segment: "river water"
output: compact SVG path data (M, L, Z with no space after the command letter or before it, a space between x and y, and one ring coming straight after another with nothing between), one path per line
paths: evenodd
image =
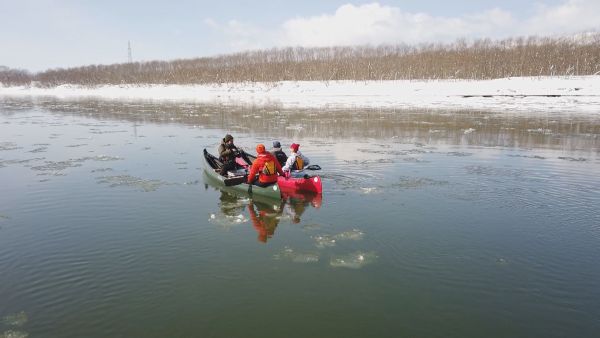
M600 115L533 113L528 115L484 112L384 110L285 110L280 108L205 106L191 104L40 99L31 100L0 98L0 337L534 337L596 337L600 329ZM281 141L285 148L295 141L314 164L322 166L323 196L296 195L281 201L252 200L208 184L203 176L202 149L214 152L225 133L233 133L236 144L252 151L258 142Z

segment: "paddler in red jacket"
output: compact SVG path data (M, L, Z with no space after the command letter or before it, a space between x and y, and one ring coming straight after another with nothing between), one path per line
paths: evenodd
M279 161L270 153L265 150L265 146L262 144L258 144L256 148L257 154L257 158L253 163L249 172L247 182L251 187L256 178L255 177L258 172L259 176L258 181L254 184L263 187L270 185L277 182L278 174L282 176L284 175Z

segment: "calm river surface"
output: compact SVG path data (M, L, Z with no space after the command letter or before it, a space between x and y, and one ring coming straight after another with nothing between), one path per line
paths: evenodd
M542 113L528 116L474 112L280 110L276 108L235 107L93 101L66 102L49 99L24 100L0 98L0 337L512 337L597 337L600 327L600 116ZM324 194L320 197L298 195L282 201L253 201L205 183L201 153L205 147L214 153L224 133L233 133L236 143L252 151L258 142L300 143L302 151L323 168Z

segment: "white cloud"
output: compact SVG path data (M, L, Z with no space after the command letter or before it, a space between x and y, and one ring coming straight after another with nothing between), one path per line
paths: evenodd
M539 5L536 15L526 21L523 28L531 34L542 34L571 33L580 31L600 28L600 21L597 14L600 13L600 1L596 0L569 0L562 4L555 6L549 6Z
M358 6L349 4L341 6L334 14L292 19L283 24L283 39L277 43L283 45L319 46L365 44L437 42L453 41L459 38L500 38L517 35L524 36L537 34L541 35L561 33L570 33L600 27L600 22L597 18L597 13L600 13L600 0L569 0L563 4L555 6L539 6L533 16L524 20L518 20L509 12L498 8L494 8L484 12L465 15L458 17L433 16L425 13L407 13L396 7L386 6L375 3Z
M466 14L461 16L435 16L425 13L412 13L404 11L398 7L382 5L378 3L359 5L347 4L340 7L333 13L307 17L297 17L286 21L277 29L268 31L257 26L244 24L238 21L231 21L223 25L217 25L213 20L206 23L213 28L217 28L229 38L231 48L235 50L279 46L318 46L407 43L411 44L425 42L449 42L461 38L504 38L514 36L565 34L600 28L600 21L596 17L600 10L600 0L565 0L563 4L552 6L538 5L532 16L524 19L519 19L508 11L498 8L493 8L482 12Z

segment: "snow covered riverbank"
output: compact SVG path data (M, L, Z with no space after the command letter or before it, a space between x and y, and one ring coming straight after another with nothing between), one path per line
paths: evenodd
M341 108L358 107L381 108L466 109L514 112L547 112L600 113L600 76L579 76L577 77L537 77L509 78L481 81L467 80L405 81L353 81L246 83L205 85L132 85L87 87L71 85L64 85L53 88L21 87L0 87L0 96L47 96L68 99L89 97L93 98L127 100L161 100L206 103L272 105L279 105L286 108L301 107L316 108Z

